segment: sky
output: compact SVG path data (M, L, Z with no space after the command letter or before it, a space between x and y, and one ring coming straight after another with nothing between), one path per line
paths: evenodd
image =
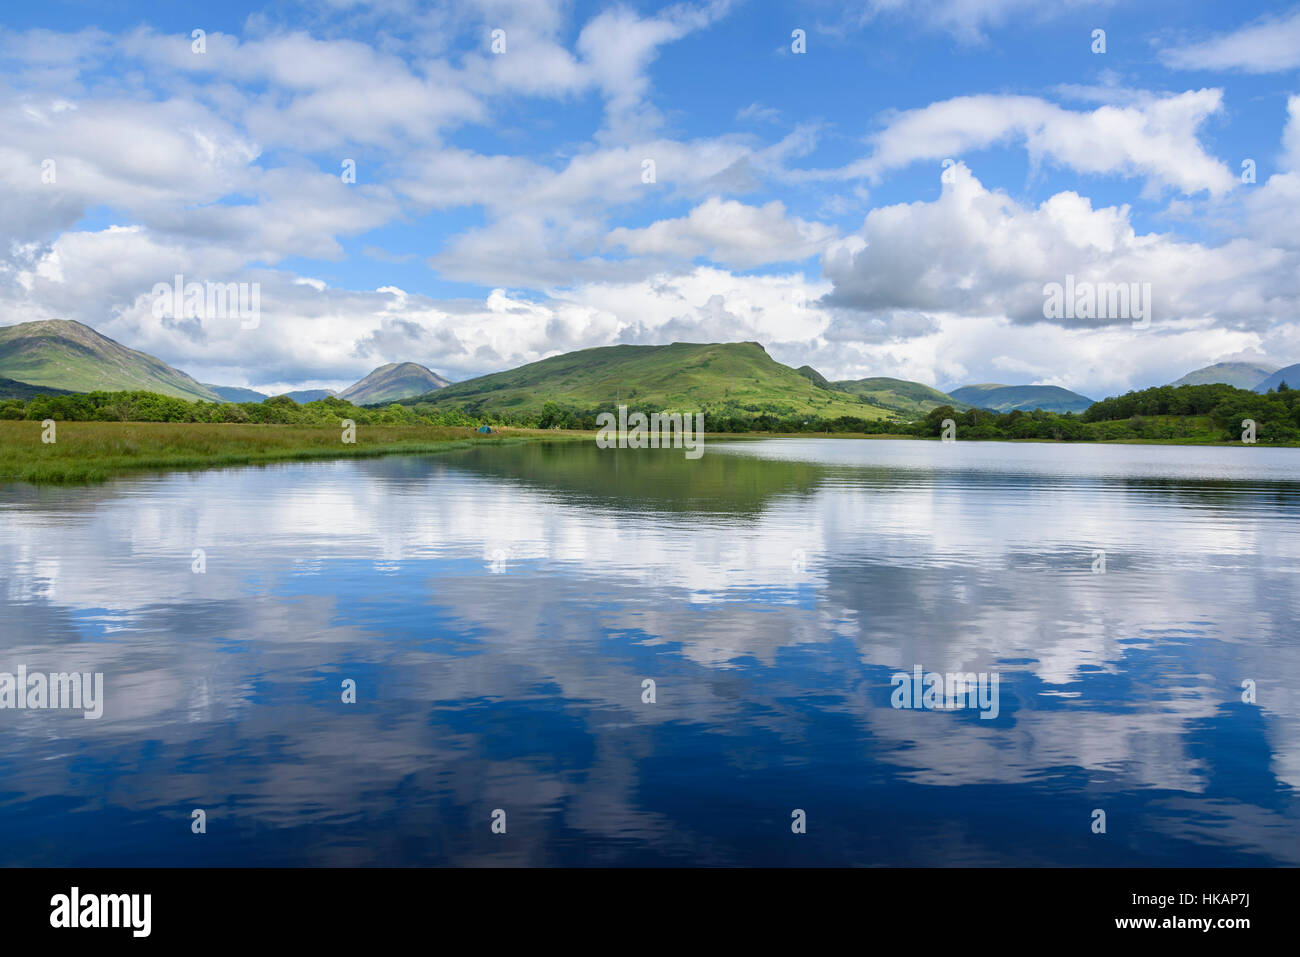
M626 343L757 341L788 366L811 365L832 380L892 375L949 389L976 382L1059 385L1095 398L1162 383L1218 360L1300 363L1300 3L1180 1L901 0L589 4L543 0L322 0L263 4L49 0L0 6L0 323L73 318L210 383L263 389L342 388L386 362L416 361L456 381L577 349ZM1045 319L1045 287L1081 283L1135 283L1151 291L1149 323L1128 316ZM244 283L260 297L257 323L215 310L159 309L158 284Z

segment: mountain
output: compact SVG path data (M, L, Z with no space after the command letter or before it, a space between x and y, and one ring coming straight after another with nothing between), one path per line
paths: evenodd
M539 412L548 400L583 411L612 410L620 403L644 410L724 412L731 409L746 413L767 412L780 415L852 416L865 419L887 418L890 412L859 397L821 387L805 375L772 359L757 342L699 344L677 342L666 346L624 345L587 349L552 357L512 369L445 386L418 398L403 400L403 404L461 407L471 412Z
M79 392L145 390L192 400L217 401L217 394L184 373L145 353L127 348L79 322L68 320L44 320L0 327L0 375L29 384Z
M1276 365L1256 362L1222 362L1203 367L1185 375L1170 384L1174 386L1222 383L1245 389L1252 389L1279 369Z
M340 397L358 405L388 403L425 394L450 385L450 381L421 365L410 362L387 364L376 369L341 393Z
M878 405L910 414L919 413L923 414L936 407L947 404L960 411L969 408L967 404L932 387L920 383L888 377L874 377L857 380L841 380L830 383L833 388L861 396Z
M0 377L0 400L13 399L29 400L39 395L60 395L75 394L68 391L49 387L37 386L11 379Z
M1031 411L1035 409L1061 413L1070 411L1079 412L1086 410L1095 401L1080 394L1055 386L1011 386L999 384L978 384L966 386L953 390L948 394L953 398L972 406L1002 412L1016 410Z
M257 403L265 400L268 396L255 390L239 387L220 386L211 384L202 384L208 389L216 393L219 398L227 402L239 403L250 402Z
M283 394L299 404L303 404L338 395L334 390L320 389L314 390L301 390L293 391Z
M1290 388L1300 388L1300 364L1292 364L1274 372L1262 381L1253 386L1254 391L1262 393L1275 388L1284 381Z
M830 389L834 388L830 382L820 373L809 365L804 365L795 370L799 374L803 376L822 388L826 389Z

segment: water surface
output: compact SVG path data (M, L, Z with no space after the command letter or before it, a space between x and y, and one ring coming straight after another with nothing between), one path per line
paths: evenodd
M1289 865L1300 863L1300 653L1296 625L1300 450L794 439L711 443L699 461L675 451L596 450L594 444L526 445L445 454L136 476L85 489L0 486L0 671L100 671L106 678L105 716L92 722L73 712L0 710L0 865L424 864ZM891 673L924 670L1000 674L1000 714L891 708ZM192 809L206 809L207 834L191 833ZM791 833L792 810L806 811L807 834ZM506 834L491 832L493 810L506 811ZM356 681L356 704L341 701L343 680ZM1092 833L1094 810L1106 811L1106 834ZM656 682L656 703L642 702L644 679ZM206 572L193 573L194 549L205 550Z

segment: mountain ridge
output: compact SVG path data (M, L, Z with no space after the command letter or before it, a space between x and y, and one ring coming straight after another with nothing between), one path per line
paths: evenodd
M129 348L75 320L38 320L0 327L0 375L28 385L77 392L147 390L190 400L219 401L219 396L187 374L146 353Z
M868 398L885 407L908 413L925 413L944 404L951 405L959 411L965 411L969 405L934 387L917 382L889 377L868 377L856 380L838 380L831 383L832 387Z
M612 408L617 402L727 413L872 418L922 415L945 403L960 411L976 406L1001 412L1039 408L1055 412L1082 412L1094 400L1061 387L975 383L946 392L922 383L882 376L832 381L808 364L795 368L775 361L760 342L747 342L601 346L560 354L455 384L420 363L405 361L383 364L343 390L309 389L284 393L299 404L334 395L358 405L403 404L461 405L468 411L524 411L555 401L576 408ZM151 391L192 401L261 402L268 395L251 388L202 383L154 356L128 347L75 320L38 320L0 327L0 397L20 398L44 392ZM1268 362L1219 362L1189 372L1169 385L1222 383L1263 393L1283 382L1300 389L1300 362L1280 369Z
M1215 363L1192 371L1168 384L1174 386L1222 383L1245 389L1253 389L1279 370L1278 366L1271 363L1234 361Z
M672 343L664 345L613 345L574 351L453 384L401 403L464 407L468 411L524 412L540 410L548 401L586 410L613 409L618 404L669 411L707 411L713 414L735 413L878 419L890 417L891 411L846 393L822 387L805 373L773 360L760 343L752 342L726 343Z
M1296 363L1277 370L1253 387L1253 391L1263 393L1277 388L1284 381L1290 389L1300 387L1300 363Z
M984 383L964 386L947 393L952 397L971 406L1000 412L1041 410L1053 412L1082 412L1095 403L1093 399L1060 387L1035 385L1015 386L996 383Z
M451 385L450 381L420 364L408 361L384 364L339 393L339 397L360 405L387 403L424 394Z

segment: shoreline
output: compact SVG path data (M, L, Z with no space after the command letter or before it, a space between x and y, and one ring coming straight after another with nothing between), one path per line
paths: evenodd
M191 471L286 462L380 457L402 454L430 454L460 450L482 444L506 445L567 437L550 431L515 429L483 435L470 428L426 426L358 426L355 443L343 444L340 429L332 427L230 423L158 423L70 422L56 423L55 443L42 444L40 421L0 421L0 481L40 485L94 484L129 473Z
M75 422L56 423L56 443L42 444L40 421L0 421L0 482L18 482L34 485L94 484L125 473L186 471L292 462L448 452L485 444L493 446L542 441L594 441L597 432L511 428L482 435L471 428L430 426L358 426L355 443L342 444L340 430L333 427L258 424ZM773 433L705 433L703 441L754 441L777 438L941 441L936 437L878 433ZM1067 445L1160 445L1249 448L1244 443L1177 438L1151 439L1132 438L1063 442L1047 439L958 439L963 442L1062 444ZM1258 443L1255 448L1299 448L1300 443Z
M1270 448L1300 448L1300 442L1247 444L1231 440L1209 441L1183 438L1161 439L1128 438L1068 441L1037 438L979 438L975 439L957 439L959 443L1051 444L1069 446L1108 445L1169 445L1215 447ZM711 433L705 432L706 441L778 438L853 439L886 440L940 441L939 437L907 435L892 433L818 433L796 432Z

